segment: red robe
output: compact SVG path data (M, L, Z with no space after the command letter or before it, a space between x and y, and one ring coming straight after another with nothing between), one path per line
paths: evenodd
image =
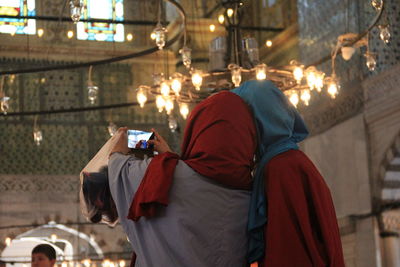
M290 150L271 158L265 169L265 190L268 206L268 221L265 227L265 238L266 242L264 262L259 266L272 267L292 267L296 266L303 267L311 266L315 267L324 266L345 267L344 263L342 249L335 211L329 189L324 180L314 165L304 153L298 150Z

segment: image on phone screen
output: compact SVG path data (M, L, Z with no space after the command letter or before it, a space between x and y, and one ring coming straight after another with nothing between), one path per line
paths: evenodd
M153 138L153 132L149 132L138 130L128 130L127 135L128 133L128 147L134 149L149 149L151 148L148 142L149 140Z

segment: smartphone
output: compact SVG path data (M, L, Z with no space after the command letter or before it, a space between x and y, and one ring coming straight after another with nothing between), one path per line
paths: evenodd
M152 139L154 139L154 134L153 132L149 132L138 130L129 130L127 131L128 141L128 147L132 149L133 150L151 150L153 149L153 145L149 144L148 141Z

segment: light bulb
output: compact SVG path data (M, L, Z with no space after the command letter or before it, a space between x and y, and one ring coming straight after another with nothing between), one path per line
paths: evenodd
M382 4L383 6L382 0L372 0L371 3L371 4L376 10L380 10L382 8Z
M128 33L126 37L127 41L132 41L133 40L133 36L130 32L129 35Z
M305 72L307 84L311 91L312 90L315 88L316 79L317 79L316 75L317 71L315 67L313 66L309 67L308 67Z
M156 33L153 31L150 35L151 40L155 40L156 36Z
M68 264L66 262L62 262L61 267L68 267Z
M137 93L137 100L141 108L143 108L145 103L146 103L147 99L147 87L145 86L139 86Z
M293 71L293 75L297 83L300 84L304 74L303 73L303 68L301 67L297 67L299 66L295 67Z
M156 44L161 51L165 45L166 41L166 29L162 26L160 22L156 25L156 27L153 32L155 33L155 40Z
M94 104L97 98L98 94L98 87L92 84L90 86L89 84L87 88L88 90L88 98L91 104Z
M170 87L166 81L165 81L161 83L160 88L160 92L163 96L168 97L170 93Z
M74 36L74 32L71 30L67 32L67 37L70 39Z
M105 267L109 267L111 263L109 259L106 259L102 262L102 266Z
M321 72L317 72L316 74L315 87L319 93L322 89L324 85L324 79L325 73Z
M304 65L300 65L296 60L291 60L290 63L290 65L294 66L293 71L293 76L297 83L300 84L302 79L304 75Z
M108 132L111 137L114 136L118 129L116 124L111 121L110 121L108 126L107 128Z
M191 62L191 49L185 46L183 48L179 50L179 54L180 53L182 57L182 61L184 65L186 68L190 68Z
M377 63L376 64L375 54L368 51L367 51L365 55L364 55L366 58L366 64L368 68L370 71L374 71Z
M157 95L156 98L156 105L158 109L159 112L162 112L165 106L166 102L164 98L160 95Z
M181 76L183 76L178 73L176 73L172 76L171 87L173 91L174 91L175 95L179 96L182 87Z
M296 108L299 101L299 98L297 92L293 92L290 96L290 98L289 99L292 104L293 104Z
M238 87L240 84L242 79L241 74L241 69L238 65L234 64L229 64L228 67L229 70L231 70L231 74L232 82L234 83L235 87Z
M8 246L10 246L11 242L12 241L10 237L6 237L5 241L5 245Z
M169 114L170 114L173 109L174 109L174 105L173 101L169 98L165 101L165 109L168 115Z
M199 91L202 84L202 80L203 80L202 76L202 72L199 70L194 70L193 74L192 72L192 77L191 77L193 85L195 86L195 89Z
M381 40L385 42L387 44L389 43L391 36L389 29L389 25L379 25L380 32L380 36Z
M221 24L223 24L225 20L225 18L223 14L220 14L218 17L218 22Z
M83 261L83 265L86 267L90 267L91 262L90 259L86 259Z
M302 101L303 101L306 106L310 105L309 104L310 98L311 98L310 91L309 89L304 89L306 90L303 90L300 97Z
M271 47L272 45L272 41L271 40L267 40L265 44L266 44L267 47Z
M39 128L35 128L33 132L33 137L34 141L37 146L41 146L40 145L43 139L43 136L41 130Z
M4 114L8 114L7 113L9 109L9 103L10 97L8 97L4 95L4 96L0 98L0 106L1 110Z
M44 32L44 30L42 29L38 29L37 32L37 34L39 38L43 36Z
M51 242L55 243L57 240L57 235L55 234L53 234L50 236Z
M168 122L169 130L170 128L171 132L175 132L176 131L178 127L178 123L176 119L172 116L169 116Z
M326 85L327 83L327 91L330 96L330 97L334 99L338 93L340 86L337 79L335 74L333 74L332 77L327 77L325 80Z
M234 10L230 8L228 10L227 8L227 13L228 17L232 17L232 16L234 12Z
M209 27L210 32L214 32L215 30L215 25L214 24L210 24Z
M180 112L183 118L186 119L189 113L189 107L187 103L181 103L180 106Z
M262 80L266 79L266 65L264 64L260 64L256 66L256 76L257 80Z
M80 20L81 14L83 10L83 4L82 0L71 0L70 2L71 18L74 23L76 23Z
M125 260L120 260L119 262L119 266L121 267L125 267L126 265L126 264Z

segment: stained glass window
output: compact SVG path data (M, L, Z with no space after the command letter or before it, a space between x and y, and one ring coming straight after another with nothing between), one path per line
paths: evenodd
M0 0L0 15L15 16L35 16L35 0ZM0 18L0 32L12 34L36 34L36 23L35 19Z
M111 41L115 41L120 42L124 41L124 25L117 23L81 22L83 21L77 23L77 39L82 40ZM84 0L84 8L83 13L81 19L106 19L119 21L123 21L123 0Z

